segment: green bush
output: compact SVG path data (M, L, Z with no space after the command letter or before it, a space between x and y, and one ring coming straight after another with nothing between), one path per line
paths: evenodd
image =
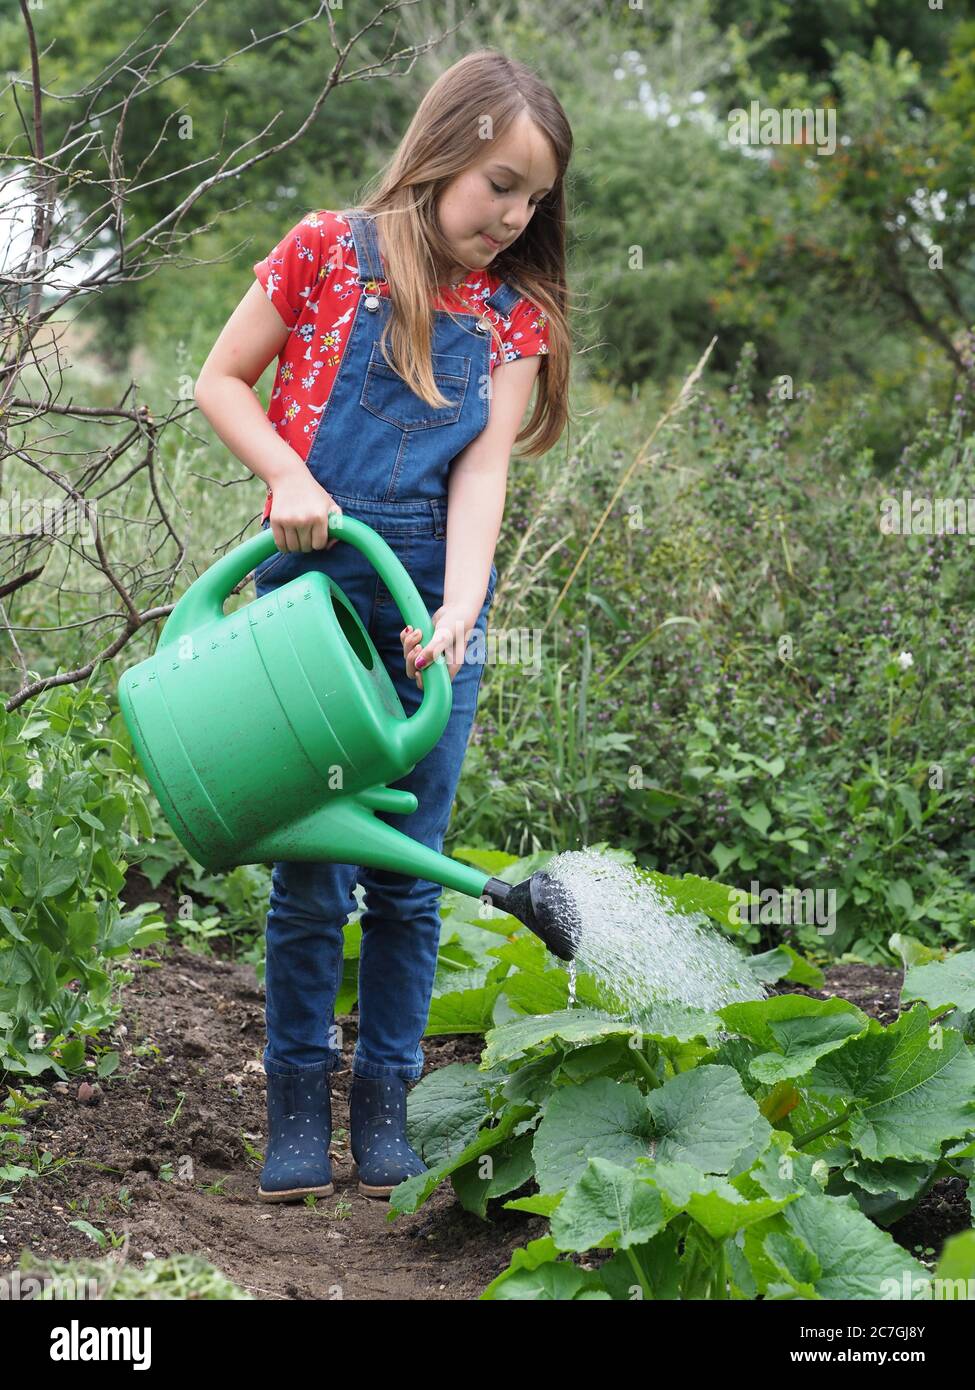
M886 960L891 933L908 931L926 941L971 943L975 904L969 875L975 841L966 815L975 781L975 616L975 554L966 535L885 534L879 525L884 497L964 497L971 472L970 387L961 387L947 417L931 410L926 426L902 450L898 468L881 478L859 436L867 404L857 399L824 431L812 387L773 382L764 399L754 399L754 349L747 347L728 393L696 401L662 450L669 468L634 473L565 597L537 676L489 665L457 810L459 832L513 853L603 839L627 847L651 867L770 887L835 893L836 931L780 923L750 930L750 938ZM623 458L649 430L648 417L616 427L621 416L608 409L589 449L572 459L573 495L537 533L538 553L569 531L515 615L498 617L530 627L545 620L615 487ZM526 498L545 490L541 472L521 479Z

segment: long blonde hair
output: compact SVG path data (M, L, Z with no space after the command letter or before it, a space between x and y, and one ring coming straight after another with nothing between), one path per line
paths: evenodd
M417 394L434 408L449 403L436 387L432 366L433 296L454 256L436 221L436 203L446 185L479 158L485 148L480 133L488 116L494 138L500 137L524 110L548 139L558 166L552 190L542 198L522 235L490 262L490 271L536 305L549 322L549 352L542 355L532 415L514 443L526 442L525 455L540 456L556 443L568 418L568 384L571 343L567 320L568 307L565 260L565 205L563 181L572 150L572 133L564 111L551 89L523 64L491 49L481 49L465 56L444 72L427 91L393 157L377 177L379 185L355 206L380 220L392 312L379 344L387 360Z

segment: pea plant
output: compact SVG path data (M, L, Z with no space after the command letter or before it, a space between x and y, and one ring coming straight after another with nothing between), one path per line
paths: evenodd
M83 686L50 688L23 714L0 709L0 1072L35 1077L52 1070L62 1079L85 1066L86 1041L112 1025L119 1015L118 986L132 978L120 962L135 949L165 937L165 926L155 904L147 903L125 913L117 897L125 882L126 854L153 831L147 806L148 788L137 775L131 748L119 717L90 681ZM117 1054L108 1049L98 1058L98 1075L107 1075L117 1064Z

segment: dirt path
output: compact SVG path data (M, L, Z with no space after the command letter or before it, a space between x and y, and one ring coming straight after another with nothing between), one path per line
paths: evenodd
M203 957L175 945L140 952L124 997L119 1069L100 1086L102 1097L93 1105L78 1101L78 1082L47 1084L50 1103L28 1118L29 1134L38 1146L72 1163L22 1188L11 1204L0 1206L0 1270L15 1266L24 1247L43 1258L91 1257L100 1253L89 1237L67 1223L80 1218L102 1230L128 1233L128 1260L186 1252L202 1254L237 1283L262 1298L474 1299L509 1263L511 1250L545 1231L547 1222L491 1205L486 1223L462 1209L447 1183L418 1213L388 1221L388 1204L359 1196L347 1144L349 1071L339 1070L333 1078L333 1167L336 1192L313 1209L295 1203L272 1207L256 1200L261 1161L247 1152L247 1142L263 1154L265 1142L265 1079L260 1059L263 1045L263 996L251 967ZM427 1070L480 1057L480 1036L424 1040ZM342 1020L349 1056L355 1036L355 1016Z

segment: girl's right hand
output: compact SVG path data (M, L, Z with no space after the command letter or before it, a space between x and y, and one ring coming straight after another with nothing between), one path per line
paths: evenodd
M338 537L328 535L328 517L331 512L342 512L341 507L317 481L307 469L278 478L273 489L271 510L269 514L270 525L278 550L308 553L313 550L331 550L338 542Z

